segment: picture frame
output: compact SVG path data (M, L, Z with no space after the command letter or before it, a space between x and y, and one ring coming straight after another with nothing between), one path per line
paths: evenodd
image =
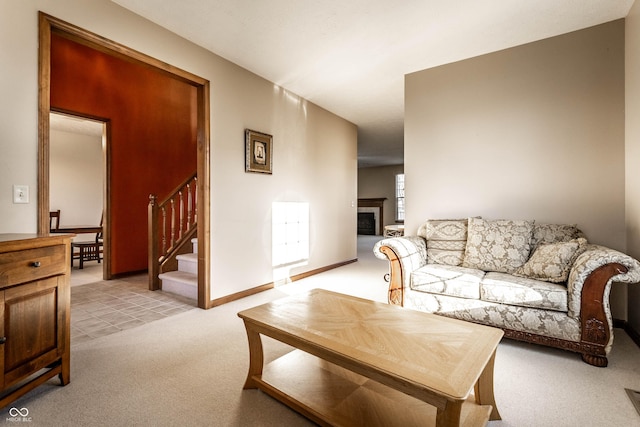
M272 174L272 145L273 139L272 135L267 134L249 129L245 129L245 172L251 172L268 174Z

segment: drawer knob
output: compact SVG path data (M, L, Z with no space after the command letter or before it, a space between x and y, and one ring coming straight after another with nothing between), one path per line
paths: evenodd
M6 337L0 337L0 344L2 344L6 343Z
M41 266L41 262L40 261L37 261L33 262L32 266L36 268L37 268Z

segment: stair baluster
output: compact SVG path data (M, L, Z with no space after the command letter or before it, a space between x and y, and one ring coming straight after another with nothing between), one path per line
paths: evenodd
M192 201L192 197L190 184L187 184L186 188L187 190L187 221L188 225L191 221L192 215L192 205L191 207Z
M167 247L166 245L167 241L166 236L167 238L166 231L166 210L164 206L161 208L162 214L162 227L161 231L162 239L162 253L166 253L166 249Z
M176 239L175 237L176 233L175 230L175 202L173 198L170 201L171 220L170 239L172 248L175 244Z
M184 201L182 198L182 191L179 191L178 193L179 207L178 212L180 215L180 225L178 228L178 238L181 239L182 237L182 228L184 225Z

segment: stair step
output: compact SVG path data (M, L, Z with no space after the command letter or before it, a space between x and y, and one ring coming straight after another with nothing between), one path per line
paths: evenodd
M198 269L198 255L195 253L188 253L186 254L177 255L176 258L178 262L178 270L184 272L192 273L197 275Z
M165 273L159 274L158 278L163 282L161 287L163 291L180 295L192 299L197 300L198 294L198 284L197 275L188 272L180 271L173 271Z

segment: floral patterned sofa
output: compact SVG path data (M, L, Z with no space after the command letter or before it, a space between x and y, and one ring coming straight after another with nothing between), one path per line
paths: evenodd
M636 283L640 281L640 262L616 250L588 243L582 232L574 225L537 224L533 221L487 220L478 217L455 220L428 220L420 227L416 236L394 237L381 240L374 247L375 256L390 261L389 288L389 303L504 329L506 337L581 353L584 361L592 365L604 367L613 342L613 327L609 297L612 282Z

